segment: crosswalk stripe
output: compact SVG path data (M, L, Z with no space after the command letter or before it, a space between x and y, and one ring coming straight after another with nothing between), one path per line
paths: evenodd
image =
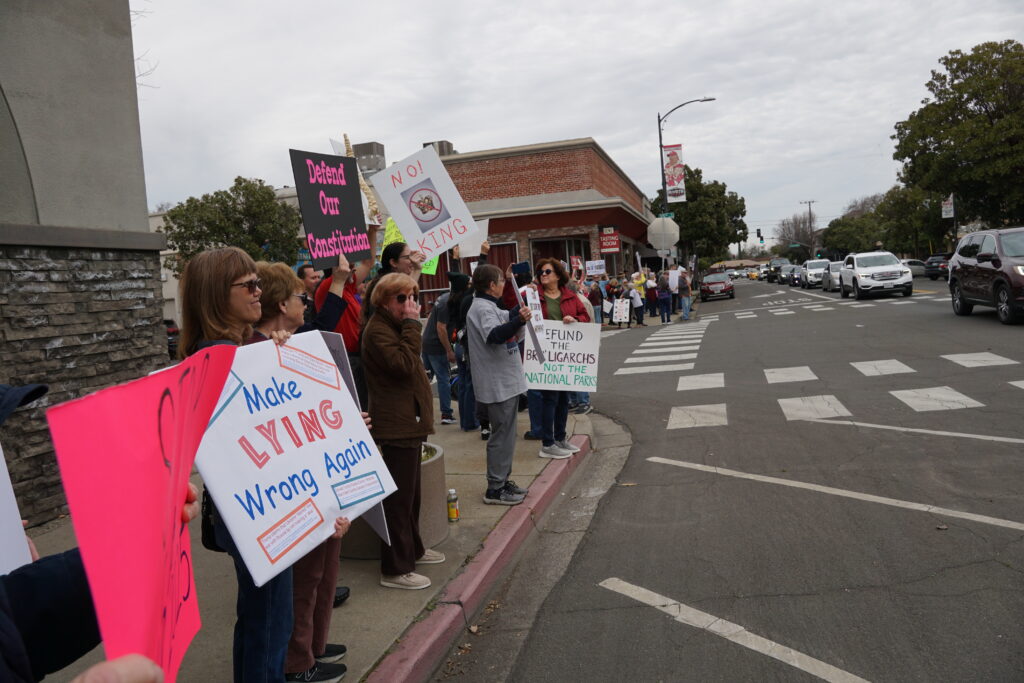
M619 375L661 372L687 371L694 369L694 363L681 363L683 364L655 366L647 366L623 368L616 370L614 374Z
M665 346L650 348L637 349L632 352L633 355L638 354L663 353L671 351L678 351L682 352L699 350L700 344L695 345Z
M659 356L652 356L632 357L625 360L626 363L636 363L659 362L685 360L692 360L697 358L697 353L682 353L680 354L674 354Z

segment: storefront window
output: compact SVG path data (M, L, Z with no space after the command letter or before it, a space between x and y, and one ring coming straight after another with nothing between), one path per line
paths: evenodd
M582 236L558 239L531 240L531 256L534 264L539 260L545 258L554 258L570 264L573 256L579 257L584 262L591 259L590 239Z

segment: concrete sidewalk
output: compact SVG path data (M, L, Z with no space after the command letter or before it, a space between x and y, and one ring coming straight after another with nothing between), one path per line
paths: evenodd
M569 414L568 432L582 451L571 459L556 461L538 458L540 442L521 439L529 427L527 413L520 413L512 478L521 486L532 488L524 504L514 507L486 505L481 501L485 485L485 445L478 432L464 433L455 425L437 426L429 440L444 447L447 485L459 493L462 521L450 525L448 538L434 547L447 555L445 564L423 566L416 570L431 578L433 585L427 590L403 591L379 586L379 560L342 560L339 582L352 588L350 600L334 611L330 641L348 646L346 681L370 680L389 681L427 679L448 648L533 528L533 521L557 495L575 466L589 452L592 427L589 417ZM191 524L197 592L203 626L188 650L179 675L181 681L230 681L232 635L236 586L232 562L226 554L209 552L199 542L199 522ZM75 546L73 527L66 518L31 533L43 556ZM101 646L82 660L45 680L66 681L103 657ZM116 494L112 499L112 514L131 513L116 509Z

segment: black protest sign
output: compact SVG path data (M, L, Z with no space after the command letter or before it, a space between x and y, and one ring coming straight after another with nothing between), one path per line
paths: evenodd
M336 266L339 253L344 253L351 263L371 257L371 247L367 233L358 176L357 164L354 158L293 150L289 150L299 205L309 250L314 267L319 269Z

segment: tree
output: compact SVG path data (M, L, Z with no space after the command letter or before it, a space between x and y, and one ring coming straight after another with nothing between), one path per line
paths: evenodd
M941 220L941 197L926 192L920 188L896 185L882 196L873 213L885 248L895 253L923 257L929 253L946 250L943 244L949 222Z
M923 100L921 108L896 125L894 159L904 163L900 178L904 183L941 196L955 194L959 219L976 217L993 224L1024 222L1024 57L1024 46L1013 39L1000 42L988 42L975 46L968 55L956 49L938 60L946 71L932 71L927 87L932 96Z
M869 251L873 249L876 242L881 240L882 236L875 214L871 213L859 216L843 216L831 221L822 236L822 242L825 249L833 256L844 256L849 253L856 252Z
M776 231L779 249L777 253L795 262L801 262L815 255L811 249L817 247L817 240L814 229L813 214L809 215L801 212L794 214L789 218L781 220ZM791 247L790 244L796 244L796 247Z
M179 275L188 259L206 249L234 245L242 249L255 259L292 263L297 259L299 244L300 214L295 208L279 200L272 187L260 180L237 177L231 188L204 195L200 198L191 197L166 212L163 231L167 236L169 248L178 252L167 257L167 265Z
M729 191L725 183L719 181L703 182L701 169L692 169L686 166L685 186L687 198L686 203L673 203L666 206L663 193L659 191L651 206L653 213L671 212L676 223L680 225L680 239L679 244L687 255L695 253L701 256L728 254L729 245L745 241L749 235L744 218L746 211L744 198L733 191Z

